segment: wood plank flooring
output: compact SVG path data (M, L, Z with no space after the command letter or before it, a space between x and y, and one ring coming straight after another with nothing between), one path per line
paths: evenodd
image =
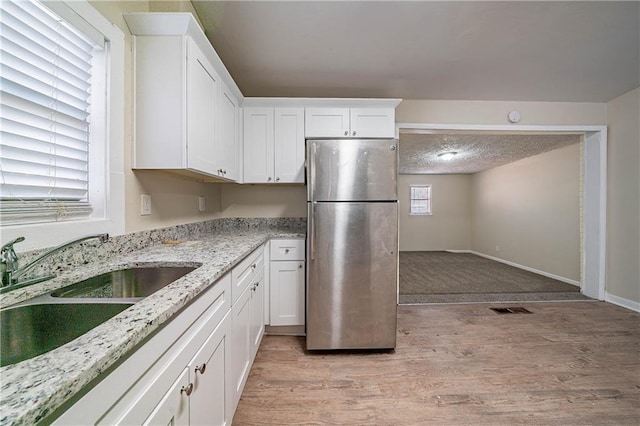
M640 425L640 314L607 303L585 302L543 303L519 303L534 314L497 314L488 308L513 305L491 304L421 306L399 306L398 343L395 352L377 353L309 353L304 350L304 338L265 335L234 417L234 425L281 425L294 424L317 425L507 425L520 424L547 425Z

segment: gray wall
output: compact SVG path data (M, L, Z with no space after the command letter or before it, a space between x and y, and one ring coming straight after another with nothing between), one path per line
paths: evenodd
M576 281L580 279L580 143L531 157L473 175L471 195L472 222L471 229L471 244L472 250Z
M607 103L608 119L608 148L607 217L607 245L606 293L637 303L636 309L640 309L640 123L640 87Z

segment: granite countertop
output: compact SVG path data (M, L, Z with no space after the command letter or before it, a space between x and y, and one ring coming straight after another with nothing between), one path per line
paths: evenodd
M17 290L1 295L0 304L4 307L96 275L113 270L139 266L201 266L173 283L140 301L114 317L67 344L39 356L0 369L1 386L0 401L0 425L17 424L33 424L43 419L129 352L148 336L258 247L268 240L275 238L304 238L304 234L288 229L263 229L226 230L175 244L160 244L127 254L79 267L75 271L62 274L49 281L33 285L22 291Z

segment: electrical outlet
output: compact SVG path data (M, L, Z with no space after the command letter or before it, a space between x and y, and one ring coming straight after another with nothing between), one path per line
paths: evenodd
M205 197L200 196L198 199L199 204L198 205L199 210L200 212L204 212L206 209L205 201Z
M141 209L140 213L142 216L147 215L151 215L151 196L147 194L141 194Z

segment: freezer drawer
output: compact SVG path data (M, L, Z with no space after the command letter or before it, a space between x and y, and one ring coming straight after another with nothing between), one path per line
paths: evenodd
M308 201L366 201L397 200L397 140L389 139L377 140L356 139L352 140L308 140L307 145L307 165Z
M395 348L396 338L398 243L397 222L397 202L369 203L344 202L340 203L309 203L309 214L307 278L307 349L348 349Z

